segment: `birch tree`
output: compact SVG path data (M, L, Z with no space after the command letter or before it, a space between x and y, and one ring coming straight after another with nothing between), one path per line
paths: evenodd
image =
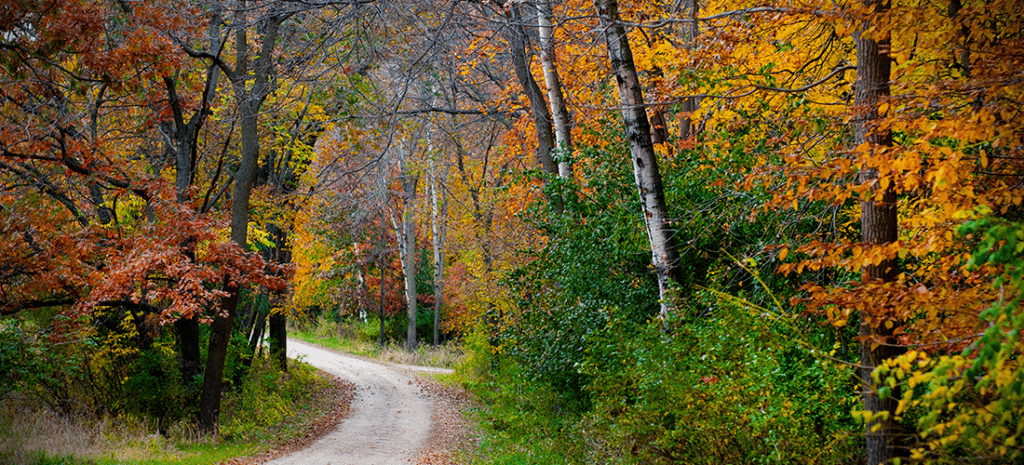
M443 155L443 145L438 142L440 131L432 121L428 130L428 184L431 206L431 233L433 253L433 292L434 296L433 345L438 346L440 342L440 327L444 302L444 281L445 261L444 248L447 230L447 216L448 206L444 186L448 166ZM437 101L441 93L439 87L435 83L432 87L433 100L432 107L437 107Z
M443 186L446 166L437 167L437 161L431 160L430 165L430 172L431 220L434 270L433 281L433 289L435 301L433 329L433 344L436 348L440 343L439 333L444 302L444 281L445 261L444 248L447 229L447 217L448 205Z
M559 168L552 155L556 145L550 112L544 98L544 94L530 71L528 53L528 34L520 5L513 4L504 12L508 22L508 37L511 49L511 58L516 79L529 100L537 142L537 162L543 172L555 175L559 173Z
M651 249L652 264L656 272L659 290L660 316L664 322L672 308L671 287L681 282L678 251L669 220L660 171L651 136L650 124L647 115L642 91L625 28L619 15L617 0L595 0L594 5L600 21L600 26L607 46L611 67L615 77L621 104L620 110L624 120L636 184L641 202L642 214Z
M571 122L564 98L561 82L556 64L556 56L552 22L553 18L552 1L548 0L540 0L537 4L538 33L540 44L540 57L554 131L556 145L554 150L556 155L552 157L557 164L558 176L562 178L570 178L572 174L571 155L572 151L571 130Z
M402 154L399 162L401 189L402 187L402 216L400 233L398 234L404 279L408 321L407 331L406 348L410 352L416 349L417 343L416 321L417 317L416 270L415 264L416 249L415 216L414 212L419 175L411 170L406 146L399 150Z

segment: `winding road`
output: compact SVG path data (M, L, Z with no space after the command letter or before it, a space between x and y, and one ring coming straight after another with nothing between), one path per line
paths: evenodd
M277 465L319 464L324 465L382 465L414 463L417 455L426 447L431 430L432 404L421 394L419 385L415 383L411 371L447 371L433 368L381 364L327 350L292 339L288 339L288 355L292 358L301 358L305 362L355 384L357 389L348 414L337 428L305 448L267 463Z

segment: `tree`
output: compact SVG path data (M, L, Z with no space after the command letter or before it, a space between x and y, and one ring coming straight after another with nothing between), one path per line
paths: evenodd
M440 331L444 301L445 265L445 258L444 249L446 240L448 208L445 181L447 177L448 165L447 160L444 156L444 147L438 143L440 128L435 127L435 123L431 122L428 131L428 145L427 149L428 165L428 185L431 208L430 218L431 226L431 239L433 251L433 287L434 303L433 344L436 348L440 343ZM435 97L432 106L436 107L440 90L435 83L431 90Z
M278 44L279 27L292 13L285 10L275 2L271 4L265 18L261 35L261 49L255 60L250 79L249 63L251 59L247 31L251 20L248 16L250 10L245 0L240 0L234 11L234 29L235 62L233 68L218 57L208 54L189 52L196 57L212 59L232 84L238 107L240 135L240 160L235 174L231 200L231 239L242 249L248 248L249 207L252 189L256 179L260 148L258 127L262 104L272 89L275 50ZM212 323L200 412L199 424L201 429L208 432L213 431L218 420L222 390L222 381L228 347L243 283L227 278L224 283L225 293L221 303L221 310Z
M52 2L18 5L4 48L5 73L35 76L4 89L5 176L26 177L51 200L41 200L16 184L11 192L26 209L10 216L29 218L29 222L7 223L25 232L28 249L40 265L25 270L37 274L45 288L33 288L15 273L5 296L5 310L58 306L75 325L54 324L66 338L76 331L88 337L96 335L85 323L91 319L122 315L135 326L126 333L139 335L141 343L125 352L138 357L165 326L174 323L178 330L181 374L187 384L199 369L198 321L216 316L208 310L224 297L221 283L244 281L280 289L284 280L269 275L280 271L218 239L219 221L209 208L213 191L221 188L217 174L207 177L199 163L198 135L210 115L217 75L210 65L194 69L174 40L213 41L203 33L204 13L184 2L156 2L143 8L127 3ZM70 228L57 214L56 229L40 229L53 220L34 217L33 209L54 212L49 203L67 209L78 225ZM200 181L210 183L202 203L193 195ZM87 195L76 193L78 184L86 186ZM102 342L117 344L118 336ZM58 280L47 283L50 272ZM121 378L110 385L124 384Z
M859 225L853 232L811 241L795 250L807 255L781 267L782 272L831 269L843 276L860 274L861 280L821 282L806 285L807 298L792 301L826 315L838 328L857 320L862 348L860 368L865 411L856 414L867 423L867 457L872 464L907 455L924 458L923 437L941 431L923 429L916 438L906 414L908 405L923 395L914 390L922 378L935 376L924 397L932 397L933 389L948 392L950 372L903 375L916 364L948 371L954 354L980 345L988 307L996 307L1000 298L990 286L1000 273L992 269L968 267L973 237L959 238L957 229L994 210L1013 215L1016 184L1005 182L1020 161L1010 123L993 128L983 121L1003 120L1000 94L1017 92L1010 70L1021 56L993 44L1019 42L1018 13L1006 4L978 5L977 16L963 14L959 7L868 2L845 11L850 20L834 22L837 32L853 32L857 67L854 101L847 114L853 125L851 149L842 150L842 157L802 154L785 159L789 184L778 198L786 203L798 198L841 206L849 200L859 201L860 207L847 221ZM938 457L950 452L941 441L927 441ZM937 355L944 363L921 362L922 352ZM979 50L996 60L972 59ZM992 163L993 152L999 151L1000 163ZM1000 37L993 42L970 37ZM929 419L917 425L939 424ZM969 441L981 445L980 435Z
M509 28L508 35L511 48L511 57L516 79L529 101L535 130L537 145L536 158L541 170L552 175L558 175L559 167L552 155L556 146L550 113L542 91L530 71L528 53L528 35L520 5L513 2L505 12Z
M433 289L435 301L433 329L433 344L436 348L440 343L440 330L442 319L444 297L445 267L445 257L444 250L447 225L448 204L444 189L445 170L446 166L437 167L435 161L431 160L431 164L429 168L431 208L431 224L434 272L433 279Z
M616 79L631 157L637 189L641 200L641 209L651 249L652 263L657 276L662 320L666 319L670 310L674 307L671 291L671 287L681 282L678 252L670 222L657 158L654 149L641 86L639 81L625 29L619 16L618 3L613 0L596 0L594 4L599 18L607 46L611 67Z
M871 311L862 311L860 317L861 354L859 371L863 386L863 399L865 410L875 413L885 412L889 414L877 421L867 422L867 464L888 463L892 458L906 455L897 442L903 431L895 421L896 403L895 398L882 399L872 380L871 372L885 361L898 355L902 350L893 337L892 325L879 325L874 319ZM892 133L886 128L879 127L876 120L885 115L879 115L878 106L889 94L890 71L891 59L888 52L892 44L884 37L877 41L865 35L865 29L859 29L854 35L857 59L857 77L855 88L854 144L869 153L886 151L892 148ZM878 186L878 168L866 165L861 168L858 182L870 187L868 194L861 202L861 242L875 246L888 246L898 240L897 202L896 193L891 189ZM888 257L876 264L872 263L864 267L862 278L867 286L881 286L896 281L900 271L895 257ZM864 4L875 9L875 14L884 14L888 4L880 1L869 1Z
M416 234L414 209L419 175L410 170L408 158L402 156L399 160L401 175L401 229L396 224L396 234L399 239L399 247L404 277L408 324L406 342L406 350L412 352L417 346L418 341L416 328L417 306L416 279ZM408 149L404 146L398 149L404 153Z
M571 178L572 172L571 157L572 153L571 122L563 94L561 81L556 64L556 57L554 43L552 2L548 0L537 1L537 11L538 33L540 44L540 58L553 123L557 155L553 157L558 165L558 177L563 178Z

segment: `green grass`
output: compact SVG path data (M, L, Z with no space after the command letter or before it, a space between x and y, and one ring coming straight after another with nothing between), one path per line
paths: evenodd
M220 444L189 444L182 446L173 446L173 450L168 450L162 447L156 447L149 450L152 455L146 455L145 449L140 449L141 454L137 456L132 456L132 452L121 451L118 456L100 457L94 463L98 465L126 465L135 464L158 465L206 465L257 453L270 444L248 443L235 444L224 443Z
M368 342L335 335L324 334L323 330L308 330L291 328L289 331L289 337L335 350L359 356L370 358L376 358L382 349L378 345Z
M96 462L68 455L53 455L40 451L31 451L27 452L21 451L0 451L0 463L22 463L32 465L91 465L96 464Z

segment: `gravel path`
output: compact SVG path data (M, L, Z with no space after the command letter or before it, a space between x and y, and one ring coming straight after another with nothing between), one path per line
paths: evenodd
M292 358L303 357L303 361L352 383L357 386L348 414L337 429L327 434L305 448L267 463L277 465L355 465L376 464L383 465L415 463L424 450L428 448L431 437L433 408L430 401L410 372L439 370L428 368L382 364L316 347L293 339L288 339L288 355Z

